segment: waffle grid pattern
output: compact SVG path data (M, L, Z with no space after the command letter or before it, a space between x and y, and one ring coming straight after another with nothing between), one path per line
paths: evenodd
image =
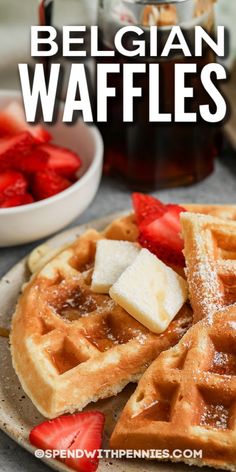
M197 461L189 461L182 458L183 462L210 465L230 470L236 470L236 450L235 446L236 432L236 313L234 308L230 308L225 312L221 312L214 315L214 325L209 325L206 319L200 322L189 330L177 346L161 354L148 369L140 381L138 387L126 406L111 438L111 446L115 448L125 444L126 448L142 448L155 449L157 444L160 449L168 449L172 451L177 448L183 451L187 449L203 450L203 457ZM222 332L225 333L222 341Z

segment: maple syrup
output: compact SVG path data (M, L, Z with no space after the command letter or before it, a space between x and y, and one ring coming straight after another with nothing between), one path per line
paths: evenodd
M135 99L134 123L123 123L123 75L119 74L109 74L108 86L116 89L116 97L108 99L108 118L107 123L97 123L105 143L105 173L115 176L119 176L128 183L131 188L137 190L151 190L155 188L171 187L191 184L205 178L213 171L215 158L218 152L220 127L204 122L199 115L197 123L149 123L149 79L148 74L134 74L134 87L142 87L142 96ZM146 64L147 70L150 63L159 63L160 69L161 92L160 97L160 112L174 114L175 99L174 92L175 63L197 63L197 74L190 74L186 85L194 88L194 99L188 100L186 112L198 112L199 106L206 103L214 106L201 81L200 75L204 66L215 61L214 55L209 46L205 45L203 57L185 57L180 54L167 58L140 57L128 58L117 53L113 58L99 58L99 63L111 61L122 64L140 61ZM118 28L115 18L116 10L111 12L111 19L101 21L101 49L112 49L112 39ZM124 12L119 10L119 17L121 22L125 15L125 21L132 23L135 5L129 11L125 2L118 2L126 5ZM204 24L213 32L214 24L213 9L204 16ZM163 44L170 28L158 28L159 39L157 43ZM194 34L194 25L184 30L190 41L190 47ZM196 24L201 24L201 17ZM107 18L109 14L106 9Z

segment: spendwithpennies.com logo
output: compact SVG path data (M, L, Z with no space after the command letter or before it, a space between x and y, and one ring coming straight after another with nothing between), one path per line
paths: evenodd
M79 449L71 450L62 450L53 449L55 450L46 449L48 450L37 449L35 452L35 456L40 459L44 458L49 459L66 459L71 458L76 459L80 459L84 457L90 459L98 458L99 459L142 459L157 459L161 460L172 459L202 459L203 455L203 450L195 450L187 449L183 450L177 449L171 451L167 449L133 450L129 449L125 450L99 449L91 451L83 450Z

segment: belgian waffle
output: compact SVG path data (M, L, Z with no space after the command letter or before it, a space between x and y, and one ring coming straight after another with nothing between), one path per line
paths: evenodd
M104 237L134 241L138 237L133 215L114 222L102 234L90 229L73 244L54 257L36 274L25 288L20 298L12 321L11 346L13 365L25 391L41 413L49 418L84 408L88 403L117 394L130 382L136 382L145 370L160 352L176 344L190 326L192 319L192 311L189 305L185 305L163 335L155 335L128 315L129 314L113 302L108 295L95 294L91 291L90 284L97 240Z
M140 381L135 392L128 402L111 437L111 447L115 449L156 449L169 450L170 455L169 460L175 461L179 460L191 465L195 464L199 466L207 465L228 470L236 471L236 307L230 307L214 314L211 319L205 319L194 325L176 346L160 355L147 370ZM176 449L182 451L189 450L202 451L202 456L188 459L183 456L177 459L172 456Z
M183 213L181 216L181 222L184 239L184 250L187 267L186 271L188 282L191 302L194 313L194 322L198 321L206 316L211 316L217 309L221 309L236 302L236 221L228 221L205 215L198 215L191 213Z
M13 365L25 391L42 414L50 418L57 416L63 413L81 409L90 402L117 394L130 382L136 382L148 366L162 351L176 344L191 324L192 312L189 306L185 305L167 331L161 335L154 335L131 317L106 295L97 295L89 290L97 240L101 238L124 240L133 242L138 240L138 231L133 214L114 221L103 233L90 230L69 247L63 249L61 253L54 255L48 263L35 274L25 289L17 305L12 324L11 347ZM204 206L185 205L187 210L216 214L221 218L236 219L236 208L232 206Z

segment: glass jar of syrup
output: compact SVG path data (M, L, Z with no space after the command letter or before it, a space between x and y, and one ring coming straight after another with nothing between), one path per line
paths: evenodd
M213 171L215 158L217 154L217 140L220 128L205 122L198 116L198 123L149 123L149 79L148 74L135 75L134 86L143 88L142 98L135 98L134 123L123 123L123 79L122 74L109 74L108 86L116 88L116 97L108 99L108 123L98 123L105 145L105 172L116 177L121 176L133 190L146 190L192 184L205 178ZM99 7L99 20L102 49L114 49L114 38L116 33L122 26L137 25L143 29L143 36L147 42L150 37L150 26L157 25L158 43L164 45L173 25L180 25L188 41L188 45L194 49L195 26L200 25L209 33L214 33L214 11L213 0L186 0L169 2L164 0L160 6L160 1L130 0L100 0ZM165 113L174 113L174 71L176 63L197 63L197 73L192 76L186 85L194 88L194 99L188 101L188 112L197 112L201 104L209 103L210 99L203 86L200 77L201 71L206 64L216 61L214 55L209 46L205 45L204 53L202 57L186 57L178 51L170 57L140 57L128 58L116 53L115 57L98 58L98 62L116 61L120 64L132 61L140 61L148 65L152 62L158 62L160 66L160 112Z

